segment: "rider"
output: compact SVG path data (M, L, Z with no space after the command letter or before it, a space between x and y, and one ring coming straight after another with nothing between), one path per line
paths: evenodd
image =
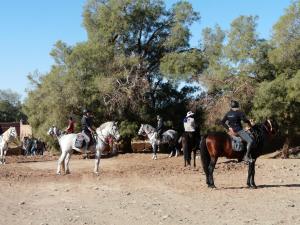
M163 118L159 115L157 115L157 125L156 130L157 134L157 138L160 139L161 137L162 131L163 133L164 125Z
M236 101L232 100L230 105L231 109L224 117L221 122L223 126L227 129L232 133L237 133L243 140L247 142L247 150L243 160L247 162L251 162L253 161L250 155L250 152L253 144L253 140L249 134L244 130L242 126L241 121L243 121L248 124L251 129L252 125L251 122L247 119L245 114L241 111L239 109L239 103ZM227 122L229 123L227 125L226 121Z
M73 119L70 115L68 122L68 127L66 128L66 132L69 134L74 133L74 124L75 124Z
M85 153L85 157L87 154L87 150L89 146L90 142L92 139L92 134L94 133L94 129L92 128L93 124L92 117L91 118L91 113L88 109L84 109L83 111L83 115L81 120L82 132L83 135L86 143L84 147Z
M191 111L189 111L183 121L184 125L184 130L185 132L188 136L191 141L192 144L193 142L193 147L195 147L199 146L200 140L200 131L198 125L197 127L195 121L194 117L194 113Z

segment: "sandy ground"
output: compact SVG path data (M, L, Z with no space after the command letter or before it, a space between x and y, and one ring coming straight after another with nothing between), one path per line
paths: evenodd
M204 180L204 175L198 158L196 168L184 168L182 156L178 158L167 158L167 155L160 154L158 161L153 161L150 154L127 154L101 160L101 172L98 177L92 173L94 163L92 159L84 160L77 156L71 159L70 165L71 175L55 176L56 164L55 157L49 157L34 159L11 156L7 160L8 164L0 167L0 225L26 224L39 225L57 225L72 224L76 225L93 224L173 224L275 224L300 224L300 160L294 159L287 160L258 158L256 174L256 182L259 187L255 190L246 188L247 165L241 163L237 163L224 159L219 160L215 173L215 181L217 189L211 190L206 187Z

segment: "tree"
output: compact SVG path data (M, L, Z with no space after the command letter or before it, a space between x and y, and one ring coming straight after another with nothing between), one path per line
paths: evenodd
M176 82L171 82L161 73L160 65L164 60L170 62L172 59L165 60L169 56L176 54L188 58L196 54L190 49L188 44L190 36L189 27L193 22L198 20L199 16L187 1L179 1L170 9L166 9L164 2L159 0L127 0L123 1L111 0L91 0L86 4L83 14L84 19L83 23L88 33L88 41L71 46L59 40L51 52L55 62L49 73L35 77L29 76L33 85L25 102L25 110L34 129L41 135L45 131L46 127L53 124L63 127L69 113L80 118L82 109L87 107L94 112L96 124L109 120L127 120L122 126L136 127L132 123L153 120L156 113L166 110L164 114L174 116L179 121L174 125L179 127L183 115L170 113L176 108L186 109L185 103L188 99L187 92L192 93L194 89L186 89L186 92L179 92Z
M22 113L21 108L22 107L20 99L21 98L19 94L10 90L0 90L0 121L3 122L13 122L18 121L21 119L26 119L26 116Z
M273 116L278 122L283 135L285 139L285 145L283 149L286 150L299 135L300 131L300 123L299 119L300 107L300 100L299 96L300 92L298 86L300 82L300 66L299 62L300 50L300 19L300 0L293 2L283 15L273 27L273 33L272 40L273 47L269 54L270 61L273 63L277 71L273 80L269 82L265 82L261 83L257 94L254 100L255 104L255 114L259 118Z

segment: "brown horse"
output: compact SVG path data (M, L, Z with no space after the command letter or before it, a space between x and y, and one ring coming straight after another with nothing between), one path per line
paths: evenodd
M202 140L200 150L202 164L206 177L206 182L209 188L215 188L213 176L213 172L217 161L219 157L226 157L232 159L241 159L245 153L245 151L241 151L239 152L233 151L231 137L227 133L221 132L217 132L206 135ZM247 186L250 188L257 188L254 180L255 172L255 164L256 160L261 154L263 145L266 139L275 133L277 129L275 126L275 122L268 119L260 124L255 124L252 129L252 133L255 139L255 143L251 151L253 162L249 163L248 170Z

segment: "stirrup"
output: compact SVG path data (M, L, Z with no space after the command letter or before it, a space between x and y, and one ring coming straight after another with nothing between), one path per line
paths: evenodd
M254 162L255 161L251 158L253 157L245 156L243 158L244 161L250 163Z

